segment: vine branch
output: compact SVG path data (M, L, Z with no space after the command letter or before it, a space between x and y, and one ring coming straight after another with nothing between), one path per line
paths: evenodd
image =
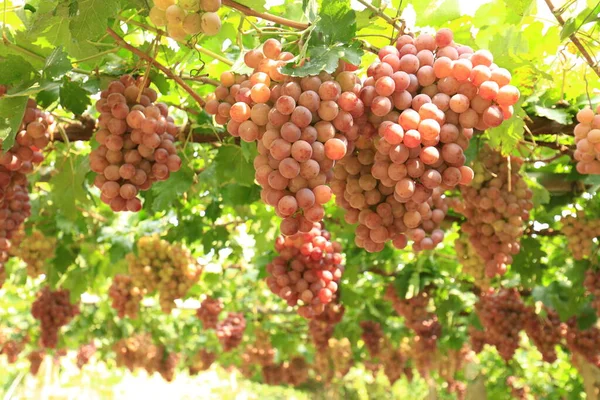
M141 58L156 66L159 69L168 77L176 81L180 87L190 94L190 95L202 108L205 104L204 100L180 77L174 74L167 68L151 57L147 54L129 44L113 30L109 27L107 27L107 32L119 45Z
M259 12L251 9L233 0L223 0L222 4L239 11L246 15L260 18L282 25L297 29L303 30L308 28L310 24L303 23L280 17L271 14Z
M399 34L403 33L404 29L403 26L399 25L398 24L394 19L385 14L385 13L368 2L364 0L358 0L358 2L365 6L368 9L379 17L381 18L390 24L394 29L398 30Z

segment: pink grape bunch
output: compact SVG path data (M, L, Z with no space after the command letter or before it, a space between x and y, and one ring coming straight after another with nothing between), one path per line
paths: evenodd
M575 160L578 161L576 167L578 172L582 174L600 174L600 105L598 105L595 111L589 108L586 108L578 112L577 117L578 124L574 127L574 133L576 145L576 149L574 153Z
M331 303L338 289L339 282L344 269L342 265L341 245L337 242L331 240L331 234L323 228L320 223L315 223L310 231L305 233L301 232L291 236L278 236L274 249L280 254L267 265L268 276L266 282L271 291L286 301L289 306L295 306L299 304L298 314L307 319L312 319L326 311L326 306Z
M124 75L118 80L111 82L106 90L101 92L101 97L95 105L100 114L98 121L99 129L95 135L95 139L100 145L90 153L90 168L97 174L93 184L101 190L101 200L110 206L114 212L126 211L137 212L141 210L142 204L138 195L140 191L148 190L154 182L167 180L171 173L180 170L181 162L174 144L179 129L168 115L168 109L165 103L156 103L158 93L149 87L143 87L143 78L135 79L129 75Z
M228 133L245 141L257 143L258 155L254 160L255 178L262 188L261 197L265 203L273 207L282 219L281 232L287 236L310 231L314 223L322 221L325 213L324 206L333 196L328 184L332 177L334 164L346 155L348 148L348 141L358 139L359 131L353 120L365 112L361 102L355 101L360 87L359 80L353 72L341 70L333 75L323 72L319 75L300 78L290 77L281 73L281 68L294 57L292 53L282 51L282 44L274 39L268 39L260 50L253 50L247 53L244 58L246 65L255 71L249 76L236 76L228 71L221 76L221 85L216 88L213 99L207 102L205 109L209 114L214 115L217 123L227 126Z

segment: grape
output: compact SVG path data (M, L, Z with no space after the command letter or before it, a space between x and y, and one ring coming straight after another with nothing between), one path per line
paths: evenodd
M232 350L240 344L242 340L244 331L246 327L246 322L243 313L232 313L230 312L224 320L219 322L216 327L217 337L221 343L225 352Z
M154 4L157 8L161 10L165 10L170 6L176 4L177 0L153 0Z
M208 297L202 301L202 302L196 313L198 319L202 321L203 328L207 330L212 329L216 329L218 322L218 317L220 313L223 309L223 305L222 300Z
M191 12L196 12L200 10L200 4L199 0L178 0L178 5L186 11Z
M109 289L109 296L112 300L111 306L116 310L120 318L127 316L131 318L137 318L141 301L143 297L143 292L139 287L135 286L131 277L126 275L116 275Z
M188 14L185 18L183 22L183 29L187 34L192 35L196 35L202 32L201 19L200 14L191 13L193 14Z
M165 11L155 6L150 10L149 17L151 22L155 25L160 27L168 25L167 24L167 20Z
M202 31L207 35L211 36L216 35L220 31L221 27L221 22L218 14L211 12L206 12L201 15L201 21Z
M44 287L37 295L36 299L32 305L31 311L34 318L40 321L42 333L41 336L41 343L44 347L51 348L56 348L58 341L58 334L62 326L67 325L79 312L78 306L70 304L69 291L61 289L52 292L48 287Z
M210 12L214 12L218 11L221 6L221 0L199 0L200 6L200 8L204 11Z
M184 10L178 5L174 4L165 9L165 15L168 25L180 25L183 23L186 16L185 10Z

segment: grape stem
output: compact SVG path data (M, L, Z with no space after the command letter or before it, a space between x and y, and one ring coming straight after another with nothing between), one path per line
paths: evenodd
M387 22L391 25L401 34L404 32L404 28L402 25L398 25L398 23L393 19L387 15L381 10L364 0L358 0L358 2L365 6L365 7L378 16Z
M251 9L233 0L223 0L222 4L235 9L241 12L246 15L264 19L278 24L288 26L292 28L304 30L310 26L306 23L299 22L276 16L271 14L259 12Z
M600 77L600 68L598 64L590 54L583 44L576 35L578 32L573 32L569 37L571 41L577 48L588 64L595 73ZM551 1L552 0L544 0L549 9L564 30L565 21L560 12L556 10Z
M205 104L205 101L180 77L174 74L167 68L161 64L156 60L145 53L129 44L113 30L109 27L107 27L107 32L119 45L141 58L156 66L159 69L168 77L176 81L180 87L190 94L190 95L202 108Z

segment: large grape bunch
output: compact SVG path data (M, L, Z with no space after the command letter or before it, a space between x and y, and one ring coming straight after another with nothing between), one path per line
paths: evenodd
M56 348L58 341L58 334L61 328L66 325L79 313L79 306L71 304L69 291L64 289L60 289L53 291L48 287L44 287L37 295L37 299L33 302L31 311L34 318L40 321L41 327L41 346L48 348Z
M480 152L479 160L474 166L476 176L471 186L461 188L463 201L456 204L455 211L464 214L467 220L461 225L461 229L468 235L471 242L476 251L485 262L486 274L490 277L504 274L507 268L512 262L513 256L520 252L520 239L523 235L525 230L525 223L529 218L529 211L533 208L532 193L525 181L518 173L524 161L515 157L507 158L485 146Z
M221 84L214 93L215 98L206 103L206 112L215 115L216 123L227 124L227 131L247 142L257 141L258 156L254 160L256 181L262 186L261 199L273 207L282 219L281 232L285 235L311 231L313 223L322 221L324 214L324 205L331 199L332 193L327 184L331 178L333 165L347 153L348 137L358 138L358 127L354 126L353 119L362 114L363 109L359 103L347 99L356 98L359 88L358 79L353 72L341 71L333 75L323 72L317 76L295 78L283 75L279 69L294 57L290 52L282 52L282 44L274 39L268 39L260 50L254 50L247 53L244 58L246 65L255 71L250 77L234 75L226 71L221 77Z
M168 107L163 103L156 103L158 93L149 87L143 87L143 78L135 79L129 75L123 75L120 79L110 83L107 89L101 92L101 97L95 105L100 114L98 121L99 130L95 134L95 139L100 145L90 153L90 168L97 174L93 184L101 190L101 200L110 206L114 212L125 211L138 212L142 206L141 201L138 195L140 191L148 190L154 182L168 179L171 172L179 171L182 162L177 154L174 142L179 130L172 118L168 116Z
M525 322L528 316L526 307L522 301L519 292L515 289L502 288L497 291L490 289L486 292L482 292L475 308L477 314L486 333L486 342L496 347L501 357L506 361L510 360L519 346L519 333L525 326Z
M361 337L369 354L373 359L379 356L383 340L383 331L380 324L376 322L372 321L363 321L359 323L362 330Z
M314 223L312 229L306 233L301 232L291 236L280 236L276 239L275 250L280 254L267 265L267 284L271 291L283 299L291 306L295 306L299 304L298 313L305 318L310 319L324 312L327 304L331 303L338 289L338 285L344 268L342 264L341 246L338 242L332 241L330 233L321 227L321 223Z
M589 362L599 368L600 368L600 329L595 326L590 327L586 329L579 329L577 319L573 317L567 321L566 340L567 346L571 352L579 354Z
M595 238L600 236L600 220L587 217L585 211L579 211L574 215L569 215L561 219L562 227L561 231L565 235L567 242L567 246L572 255L575 260L581 260L591 256Z
M519 93L516 87L509 85L511 77L508 71L495 65L491 54L484 50L474 52L470 47L454 44L452 31L443 28L434 36L423 34L416 38L406 35L399 37L395 46L386 46L379 51L379 59L369 67L364 85L355 101L365 108L365 115L354 120L361 133L355 144L355 154L349 153L351 164L337 170L336 201L347 210L347 222L360 224L357 230L357 244L369 251L380 251L388 240L402 249L409 239L415 241L414 250L431 249L443 239L443 232L436 230L426 237L421 224L428 221L439 224L440 213L433 218L431 205L427 203L436 189L446 189L470 183L474 172L466 166L464 153L475 128L482 130L499 125L513 114L513 105L518 101ZM405 206L396 212L398 202ZM395 221L391 221L395 211Z
M474 278L474 284L483 289L486 289L490 287L491 281L490 277L486 273L485 262L473 247L467 235L461 234L454 242L457 258L462 266L462 272Z
M204 329L215 329L217 325L220 312L223 310L223 303L221 299L211 298L213 297L208 297L202 301L200 306L197 310L196 314L198 318L202 321L202 325Z
M210 36L216 35L221 30L221 21L217 12L221 5L221 0L153 0L154 5L151 9L149 15L150 21L155 25L161 27L166 26L168 35L175 40L180 41L185 41L187 37L202 34Z
M202 271L201 267L188 250L180 244L173 244L161 239L156 235L139 238L137 245L137 254L130 253L126 256L129 266L129 273L135 286L149 294L157 291L159 295L159 300L162 310L166 313L171 312L175 305L174 301L185 297L188 291L198 280Z
M53 237L47 237L40 231L34 229L30 236L26 236L19 241L18 246L13 243L10 254L20 258L27 264L27 274L32 277L36 277L45 273L45 266L49 259L53 258L57 242L57 239Z
M244 331L246 327L246 321L244 315L241 313L230 312L225 319L221 321L217 324L216 331L217 337L221 344L225 352L230 351L238 346L242 341Z
M560 320L559 316L554 310L546 309L547 316L545 317L536 314L535 309L528 309L528 315L525 321L525 330L528 336L533 342L540 352L544 361L552 364L557 358L555 347L560 343L565 333L565 326Z
M436 315L428 310L431 298L427 291L421 291L415 296L409 299L401 299L398 295L393 285L389 285L386 290L385 297L388 301L392 302L393 307L398 315L404 317L406 327L412 330L415 334L413 348L413 353L415 360L416 367L423 376L427 376L432 366L433 358L437 348L437 341L441 334L441 326Z
M591 108L586 108L578 112L577 117L578 124L574 127L574 133L576 145L576 149L574 153L574 157L577 162L576 168L579 173L584 174L600 174L600 105L598 105L595 113Z
M141 302L144 294L142 289L136 286L130 276L121 274L117 274L113 279L112 283L109 289L109 296L112 300L111 304L112 308L116 310L120 318L124 318L126 316L132 318L137 318Z

